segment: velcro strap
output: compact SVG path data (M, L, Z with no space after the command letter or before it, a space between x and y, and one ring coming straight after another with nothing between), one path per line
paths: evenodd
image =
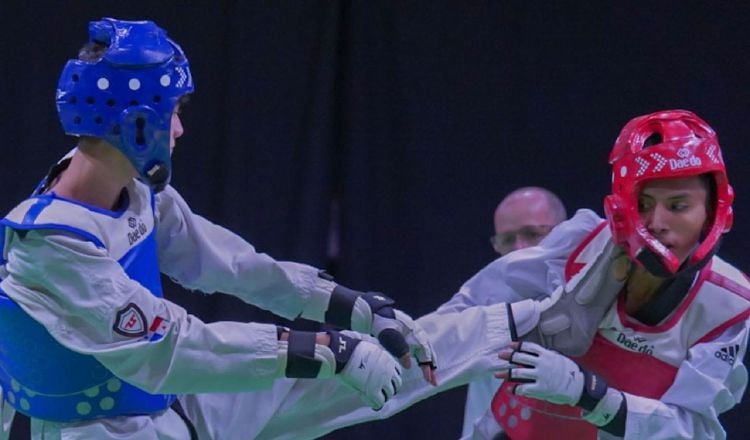
M360 296L360 292L355 291L339 285L333 289L329 303L328 308L325 313L325 322L334 326L347 329L351 328L352 313L356 299Z
M601 400L607 393L608 387L606 383L603 379L596 375L584 370L584 388L577 406L578 406L588 411L592 411L597 406Z
M626 414L626 401L622 393L610 387L594 408L589 412L584 414L584 419L610 433L620 437L624 434L624 430Z
M288 355L285 376L292 378L316 378L320 372L321 362L315 359L316 333L312 332L290 331L288 339Z
M394 300L380 292L366 292L362 297L369 305L373 313L388 318L393 319L396 317L392 307L395 303Z

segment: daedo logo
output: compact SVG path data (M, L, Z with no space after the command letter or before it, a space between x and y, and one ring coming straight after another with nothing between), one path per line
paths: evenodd
M637 336L630 338L624 334L625 333L620 332L617 338L617 342L630 350L641 353L649 355L653 355L654 345L649 345L647 339L643 337Z
M702 161L697 157L693 156L691 152L688 148L682 148L677 151L677 155L680 159L669 159L669 165L671 170L675 170L685 168L692 166L698 167L702 165Z
M146 225L139 219L132 217L127 218L128 225L131 229L131 231L127 233L128 239L129 244L132 245L142 238L146 233L148 229Z

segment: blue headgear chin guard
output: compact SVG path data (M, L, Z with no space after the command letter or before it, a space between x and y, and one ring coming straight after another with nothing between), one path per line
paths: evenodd
M194 90L187 58L181 48L166 36L166 32L151 21L127 21L105 18L89 23L89 41L107 46L101 58L95 61L69 60L63 70L59 80L56 100L59 117L65 132L71 135L102 138L123 152L144 180L156 191L163 189L169 182L171 174L170 133L172 114L180 98Z

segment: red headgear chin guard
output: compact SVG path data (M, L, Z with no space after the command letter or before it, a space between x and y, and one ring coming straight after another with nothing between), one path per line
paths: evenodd
M730 230L733 217L731 205L734 197L732 188L729 184L721 152L716 134L707 123L691 112L683 110L670 110L637 117L626 124L615 142L609 161L612 166L612 194L605 197L604 207L614 241L624 247L633 260L643 264L646 253L656 257L668 274L676 274L680 267L680 260L651 234L642 222L638 209L638 192L645 182L655 179L689 177L709 174L714 177L716 193L713 198L715 205L711 209L707 231L702 241L689 258L689 265L701 262L715 249L722 234ZM650 145L646 144L647 140L656 142Z

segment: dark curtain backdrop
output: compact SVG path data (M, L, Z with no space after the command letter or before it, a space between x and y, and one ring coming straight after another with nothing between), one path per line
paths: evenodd
M26 196L51 163L74 142L61 133L53 102L59 70L87 37L87 21L104 16L154 20L186 49L198 89L182 115L186 131L175 153L173 183L199 213L234 230L271 256L329 268L345 286L382 290L396 298L400 307L416 316L433 310L494 256L488 242L493 208L503 195L521 185L542 185L560 194L571 212L584 206L599 211L609 183L608 153L622 125L634 116L665 108L687 108L704 117L718 131L736 194L736 225L721 251L725 259L748 271L749 159L744 141L750 137L748 84L750 27L750 7L745 1L680 2L338 1L44 1L4 0L0 3L0 68L2 160L0 208L4 212ZM457 389L426 401L389 420L360 426L327 436L332 439L457 438L462 420L464 389ZM191 293L169 285L168 295L206 320L272 320L272 316L226 296ZM731 438L747 438L750 432L741 418L748 408L746 402L724 417Z

